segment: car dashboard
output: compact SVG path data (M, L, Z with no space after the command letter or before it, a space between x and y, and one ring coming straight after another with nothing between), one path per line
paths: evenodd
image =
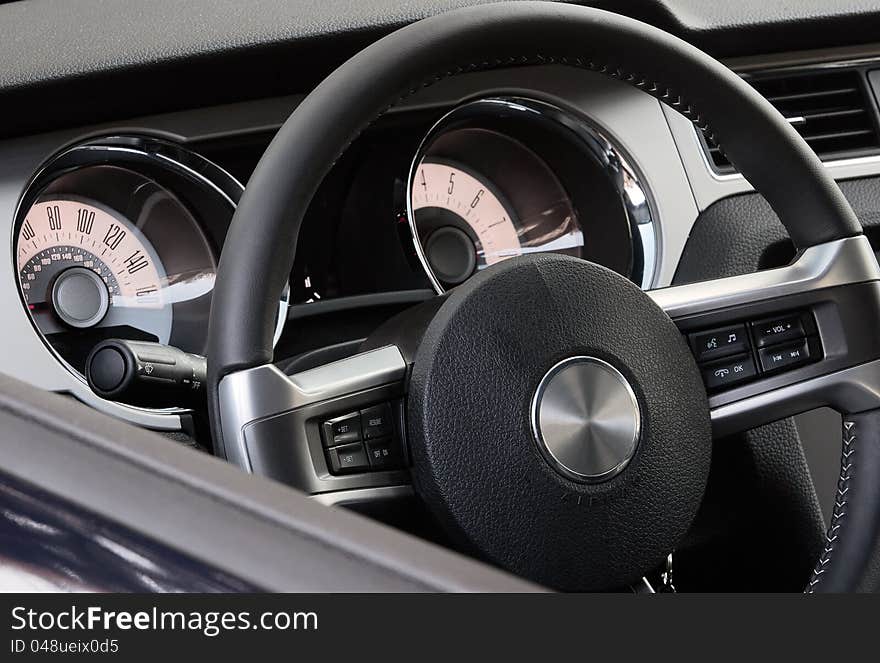
M475 1L445 0L305 3L270 0L177 3L170 0L132 1L136 12L102 17L103 2L84 0L41 13L30 10L28 1L0 6L0 100L12 113L0 123L0 226L9 248L0 265L0 372L210 453L213 443L203 408L185 405L149 407L100 398L87 383L87 365L94 346L110 338L170 345L192 355L206 355L214 281L234 213L258 162L284 122L316 85L347 57L398 26ZM275 366L289 376L380 346L383 330L419 304L438 300L494 264L519 256L551 253L589 260L648 290L783 267L796 257L793 243L775 213L714 142L674 109L613 75L550 63L498 68L446 77L407 96L370 123L333 163L305 214L286 288L279 300L273 336ZM855 210L874 251L880 248L880 52L875 29L877 12L847 1L831 11L824 2L799 2L770 17L764 3L750 0L712 8L690 0L589 3L661 26L717 57L770 101L819 156ZM801 587L823 536L821 505L827 519L835 502L834 476L821 476L815 468L834 465L839 451L824 442L839 429L840 417L823 409L733 436L716 429L708 497L679 555L687 588ZM321 480L305 486L290 474L271 477L308 491L317 502L360 509L350 492L378 489L410 498L401 394L386 388L380 401L359 401L341 410L319 402L301 452ZM811 362L827 358L811 309L757 312L734 323L693 322L681 330L700 364L711 407L731 404L762 379L786 386L809 374ZM423 512L384 510L380 518L429 539L442 540ZM766 463L798 489L785 495L756 467ZM776 545L761 561L749 555L756 530ZM383 467L366 454L387 449L391 460ZM340 456L345 445L357 447L356 467ZM401 436L380 428L390 412ZM376 472L390 475L399 485L379 485ZM345 437L352 422L362 431L354 441Z
M276 361L289 361L322 347L364 339L383 320L404 307L455 287L490 264L524 253L555 252L586 258L626 276L645 289L785 264L793 257L771 217L754 231L765 244L735 249L713 266L700 261L702 253L724 244L702 235L719 208L751 188L686 119L630 87L595 73L550 66L471 74L437 84L380 118L336 161L307 212L287 291L279 304ZM213 277L228 225L247 179L278 127L301 99L289 96L162 115L8 141L0 145L3 216L12 245L0 289L14 343L2 346L4 370L41 387L66 393L134 423L162 430L180 429L182 411L138 408L97 399L84 380L84 363L91 348L105 337L155 341L204 355ZM880 59L778 67L770 59L758 70L749 62L741 73L761 89L776 90L776 101L816 149L826 148L828 168L840 179L880 174L875 86ZM730 223L759 223L755 218Z

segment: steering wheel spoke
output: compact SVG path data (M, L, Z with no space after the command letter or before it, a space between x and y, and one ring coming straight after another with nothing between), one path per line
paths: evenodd
M222 423L228 459L248 471L268 476L320 497L321 502L340 504L386 499L410 493L404 437L404 382L407 366L397 346L386 346L289 376L271 364L234 372L224 377L219 386L219 396L223 414Z
M859 412L880 407L880 340L873 331L880 325L880 270L867 238L860 236L833 241L808 248L790 266L751 274L657 290L649 293L689 337L710 389L710 406L714 435L721 436L750 428L825 405L844 413ZM779 340L764 337L760 324L774 325L773 319L794 321L802 332L781 332ZM746 343L720 359L727 333L745 335ZM716 342L714 331L718 330L720 349L706 351L705 344ZM729 373L736 369L743 370L742 380ZM795 353L797 358L792 360L786 353ZM713 370L721 378L712 380Z

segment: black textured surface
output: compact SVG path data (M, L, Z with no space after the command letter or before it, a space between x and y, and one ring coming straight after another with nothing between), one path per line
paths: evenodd
M880 538L875 541L872 554L867 564L864 575L856 591L864 593L876 593L880 592Z
M805 587L814 564L822 549L824 524L797 431L791 418L752 430L745 434L715 440L713 447L712 467L705 498L686 543L675 553L676 585L683 591L765 592L772 591L799 592ZM837 445L837 431L833 438L824 443Z
M453 291L430 325L416 357L410 389L409 438L416 489L449 530L487 559L526 577L562 590L591 590L620 586L643 575L675 548L697 511L709 469L711 436L705 390L691 354L676 326L634 284L604 268L565 256L546 256L512 259L488 269ZM602 484L586 485L564 479L543 460L531 433L529 414L531 399L543 375L557 362L573 355L595 356L616 366L632 384L642 411L642 435L635 457L623 473Z
M751 87L725 67L684 42L644 24L605 12L551 3L524 2L459 10L413 24L371 45L334 72L296 110L271 143L252 176L235 214L218 270L211 315L209 390L228 372L272 361L272 330L277 300L289 276L304 212L328 170L353 139L381 113L416 90L459 72L551 62L602 72L628 82L661 99L703 126L707 120L731 159L788 223L788 231L800 248L860 232L850 207L815 155L776 110ZM210 396L216 437L221 436L215 396ZM799 186L799 196L789 195L794 186Z
M798 415L796 423L798 437L800 438L804 454L807 459L811 478L816 491L823 518L826 523L830 520L833 507L837 480L839 473L839 445L828 441L836 441L841 431L841 414L827 407L806 412Z
M876 42L876 27L880 7L875 0L798 0L789 2L769 0L732 0L726 1L686 0L610 0L609 4L617 10L650 22L684 38L717 56L748 55Z
M695 223L676 272L675 283L679 284L755 272L762 268L785 265L794 255L794 248L786 231L775 212L761 195L752 193L728 197L717 202L701 213ZM839 186L865 229L871 231L880 227L880 178L875 177L839 182Z
M493 0L326 0L319 2L307 0L190 0L183 2L174 0L79 0L61 3L56 0L29 0L0 7L0 56L6 65L0 71L0 89L7 90L49 81L82 77L117 69L133 69L165 63L182 63L192 58L238 51L246 56L249 49L299 41L306 41L368 29L391 29L433 14L463 6L486 3Z
M750 580L744 583L755 582L756 591L760 582L764 589L775 588L797 591L802 589L821 548L824 523L818 499L793 419L787 419L746 432L743 436L745 443L744 456L753 469L751 473L752 489L750 496L752 507L749 517L753 519L752 526L759 528L764 555L744 563L749 569ZM739 492L745 488L742 474L737 477ZM839 441L836 435L826 442L835 446ZM742 550L741 560L750 555L750 549ZM737 439L720 442L736 444ZM748 545L753 549L754 541Z
M391 318L372 332L361 348L361 352L380 348L387 345L396 345L407 363L413 362L426 330L448 295L442 295L423 302Z
M457 7L481 3L487 0L225 0L75 0L30 0L0 6L0 98L6 108L15 108L19 118L0 127L0 133L19 133L175 109L306 90L340 62L377 37L414 20ZM581 4L595 5L653 23L720 57L876 41L876 25L880 11L874 0L800 0L796 2L676 0L581 0ZM68 104L64 113L58 113L54 101L61 94L91 103Z

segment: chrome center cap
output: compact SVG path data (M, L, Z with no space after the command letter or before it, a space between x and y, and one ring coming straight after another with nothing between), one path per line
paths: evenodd
M554 469L570 479L583 482L600 482L611 478L623 470L633 456L638 444L641 427L640 409L632 387L623 375L609 363L593 357L575 356L564 360L553 366L542 379L533 397L531 411L533 432L541 452Z

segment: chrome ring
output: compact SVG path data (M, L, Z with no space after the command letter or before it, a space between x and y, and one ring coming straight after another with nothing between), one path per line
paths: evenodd
M432 142L452 123L467 115L489 112L497 114L499 108L508 113L535 115L565 127L587 148L587 152L602 168L619 195L630 227L635 252L641 259L641 263L630 277L644 290L650 290L656 284L656 272L659 264L660 236L649 190L621 148L604 133L577 115L546 102L522 97L492 97L467 102L449 111L435 123L422 140L411 163L406 188L406 215L416 254L434 290L439 294L446 292L431 268L418 234L412 202L412 189L418 168Z
M161 137L147 134L114 134L94 135L64 147L46 159L28 182L17 203L9 247L13 250L17 233L26 212L47 186L58 176L82 168L99 165L120 165L131 169L144 165L157 165L210 191L234 212L245 186L221 166L184 146ZM180 414L188 412L189 408L147 408L118 403L125 417L136 423L155 426L156 418L178 418ZM73 390L75 395L87 402L89 397L99 398L91 392L85 377L69 364L46 339L31 319L34 330L52 356L73 376L85 391ZM290 304L290 287L288 283L280 299L273 337L273 347L279 342L285 325Z
M641 413L637 399L630 384L620 371L606 361L591 356L574 356L559 362L550 368L540 382L531 402L531 422L533 434L542 455L554 469L568 478L581 482L598 483L614 477L626 467L636 452L641 432Z

